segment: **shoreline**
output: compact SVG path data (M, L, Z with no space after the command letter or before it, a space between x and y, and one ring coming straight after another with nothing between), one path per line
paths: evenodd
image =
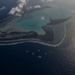
M52 44L42 41L38 39L26 39L28 40L24 39L25 40L22 39L17 42L13 42L12 44L12 42L7 44L0 44L0 46L8 46L9 45L10 46L22 44L26 43L30 43L39 44L52 47L57 47L61 45L61 44L65 42L64 40L65 40L66 37L67 39L66 34L68 33L65 33L63 38L61 41L56 44ZM66 25L63 27L65 28L65 32L66 32ZM17 41L16 39L15 41ZM7 42L8 42L8 41L7 40Z
M50 24L50 25L47 25L47 24L44 26L41 27L45 31L45 34L44 35L40 35L37 32L34 31L29 31L29 32L20 32L20 31L19 32L18 31L10 31L10 32L0 32L0 45L14 45L14 44L25 43L26 42L40 43L40 44L48 45L48 46L57 47L57 46L61 45L64 40L66 36L66 25L67 25L67 23L69 23L69 21L68 20L69 18L65 18L65 19L57 19L57 20L52 20L52 22L55 22L55 23L58 22L58 24L55 25L61 25L62 24L63 25L64 24L64 30L65 30L65 32L63 38L59 41L59 39L57 39L58 41L57 42L56 41L54 41L54 37L56 34L54 35L54 33L52 29L50 26L54 26ZM62 20L60 21L60 20ZM64 20L64 21L63 20ZM62 21L63 21L63 22ZM60 24L59 24L60 23Z

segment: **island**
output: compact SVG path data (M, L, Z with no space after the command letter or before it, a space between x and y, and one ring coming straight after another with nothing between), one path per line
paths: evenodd
M51 18L50 23L48 23L45 25L41 27L45 32L45 34L43 35L39 35L37 32L33 31L24 32L20 31L11 31L5 32L7 31L3 32L5 31L0 31L0 45L7 45L17 43L23 42L27 42L30 41L28 42L32 41L33 42L34 41L41 42L49 44L54 40L54 33L50 26L51 25L58 25L60 22L60 24L67 21L67 20L71 18L72 17L68 17L64 19L60 19L52 20Z

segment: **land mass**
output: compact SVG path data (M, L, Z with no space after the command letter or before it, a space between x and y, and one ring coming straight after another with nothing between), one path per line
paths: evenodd
M41 27L45 32L45 34L44 35L40 35L36 32L34 31L24 32L16 31L4 32L0 31L0 44L10 44L22 42L27 41L36 41L41 42L39 41L50 44L50 41L51 43L54 39L54 33L50 26L48 25L58 25L60 22L60 24L68 20L69 19L71 18L69 16L68 18L62 19L51 20L50 22L51 23Z
M52 20L52 18L49 19L49 23L46 24L49 25L57 25L66 21L72 17L67 17L69 18L61 19Z

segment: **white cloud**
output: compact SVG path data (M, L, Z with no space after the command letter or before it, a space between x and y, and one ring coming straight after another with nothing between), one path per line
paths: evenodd
M10 14L15 14L15 11L16 13L14 6L9 13Z
M43 2L52 2L54 0L40 0Z
M34 9L40 8L42 7L38 4L39 5L31 6L26 8L27 10Z
M34 8L37 9L35 8L40 8L42 7L38 4L39 5L35 5Z
M52 2L54 0L47 0L47 2Z
M34 7L31 6L28 8L32 9Z
M46 0L41 0L43 2Z
M72 9L72 13L75 13L74 9L73 11Z
M18 2L17 0L18 4L15 8L14 6L10 11L9 14L14 15L15 14L17 16L21 16L21 14L23 11L22 10L25 5L26 7L27 1L28 0L18 0Z
M41 20L44 20L45 18L46 17L41 17Z
M4 6L0 8L0 11L6 9L6 7Z

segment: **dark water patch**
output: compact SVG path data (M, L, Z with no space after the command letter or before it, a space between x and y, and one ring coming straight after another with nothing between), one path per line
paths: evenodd
M71 53L73 52L69 49L65 48L58 48L48 47L43 45L30 43L26 43L24 44L20 44L12 46L1 46L0 49L0 61L1 59L0 65L1 63L0 67L1 66L0 68L2 68L2 73L4 73L5 71L6 75L8 74L14 75L18 74L19 75L21 75L19 74L26 75L24 74L29 75L31 74L36 75L34 74L39 75L74 75L75 73L74 74L75 70L74 72L75 68L75 65L73 64L75 60L70 61L70 59L75 59L74 53ZM38 57L39 55L43 57L40 60ZM32 52L36 53L35 54L33 57ZM47 53L47 55L44 55L44 53ZM27 52L28 49L28 54Z

